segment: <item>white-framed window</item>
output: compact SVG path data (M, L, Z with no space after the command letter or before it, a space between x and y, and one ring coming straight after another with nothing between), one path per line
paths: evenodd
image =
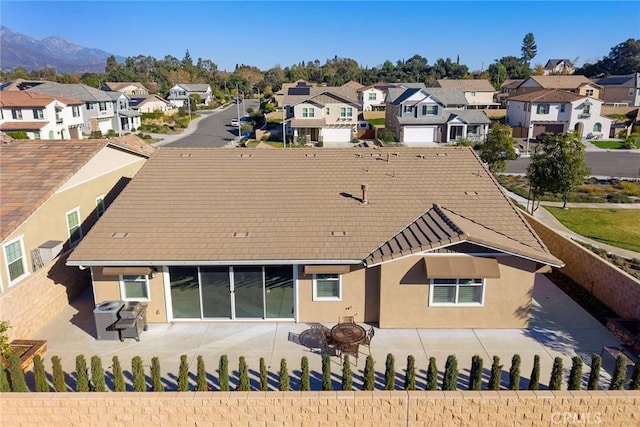
M104 197L105 196L101 195L97 197L96 198L96 211L98 218L101 217L105 210L105 204Z
M474 96L476 96L476 92L475 91L471 91L470 93L469 91L470 96L476 97Z
M583 114L587 115L590 114L590 109L591 105L587 104L584 104L583 107Z
M600 132L602 131L602 127L601 123L595 123L593 126L593 131L596 132Z
M121 296L123 300L148 301L150 300L149 292L148 279L146 275L122 275L120 278Z
M19 236L3 245L3 250L9 281L9 286L11 286L27 275L29 274L27 267L24 247L23 236Z
M369 92L368 96L368 100L371 101L375 101L377 98L377 94L374 92Z
M71 246L75 246L83 237L81 225L80 220L80 211L78 207L66 213L66 218L68 231L69 241Z
M411 105L404 105L403 107L403 111L406 113L412 112L413 110L413 106Z
M35 131L34 130L33 135L35 140L39 140L41 139L41 135L39 130Z
M14 120L22 120L22 110L18 109L12 109L12 116Z
M423 115L437 115L438 113L438 106L436 105L424 105L423 108Z
M340 110L340 117L352 117L353 115L353 109L350 107L341 107Z
M42 109L33 109L33 113L34 119L37 119L42 120L44 117L44 113Z
M592 89L586 89L585 94L587 96L592 97L594 94L594 90Z
M95 103L92 102L88 102L84 105L86 105L86 109L89 110L94 110L95 108Z
M342 297L341 284L341 274L313 274L313 301L341 301Z
M303 107L302 110L302 114L303 118L313 118L314 116L314 109L312 108Z
M482 306L484 303L484 280L479 278L451 279L440 279L434 278L430 280L431 288L429 294L429 306Z
M102 111L106 111L107 109L106 102L102 101L100 101L99 104L99 110Z
M550 107L549 104L538 104L537 107L537 111L536 109L537 114L549 114Z
M80 110L79 106L72 106L72 116L75 117L79 117L80 115Z

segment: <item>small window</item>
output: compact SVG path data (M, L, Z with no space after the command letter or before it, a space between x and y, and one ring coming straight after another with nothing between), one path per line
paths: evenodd
M583 114L587 115L590 114L590 108L591 106L587 104L584 104L583 109Z
M82 230L80 222L80 218L79 207L73 210L66 213L67 225L68 229L69 241L71 246L75 246L82 238Z
M102 101L100 102L99 103L99 110L102 111L106 111L107 109L106 102Z
M474 97L476 96L476 92L474 91L468 92L471 94L469 95Z
M406 113L412 112L413 110L413 106L411 105L404 105L403 111Z
M560 107L560 112L563 113L565 112L565 104L561 104Z
M14 120L22 120L22 111L18 109L12 109L12 116Z
M592 89L588 89L585 91L585 95L591 97L593 96L594 92L594 90Z
M595 123L593 127L593 131L596 132L600 132L602 131L602 127L601 123Z
M549 114L549 104L538 104L537 107L537 114Z
M312 108L308 108L304 107L302 110L302 114L304 118L313 118L314 116L314 109Z
M72 116L75 117L79 117L80 115L80 110L79 106L72 106Z
M341 107L340 110L340 117L352 117L353 115L353 109L350 107Z
M484 283L483 279L473 278L475 279L439 279L435 278L431 280L431 288L429 306L436 306L441 305L445 306L456 305L466 306L483 305L484 291Z
M368 99L371 101L375 101L376 99L376 95L378 95L374 92L370 92L368 95Z
M123 275L120 280L121 284L121 293L123 300L149 300L148 277L144 275Z
M42 109L33 109L33 113L34 119L37 119L42 120L44 117L44 113Z
M438 113L438 106L436 105L427 105L425 115L437 115Z
M87 110L91 110L95 109L95 103L89 102L88 101L85 105Z
M313 274L313 301L341 301L341 274Z
M96 211L98 218L101 217L105 210L105 205L104 196L100 196L96 198Z
M9 242L3 246L3 250L9 279L9 286L10 286L28 274L26 262L24 255L25 252L22 237L20 237Z
M41 139L41 135L39 129L38 131L34 131L33 134L35 140L39 140Z
M330 109L331 108L327 107L325 109L325 113L328 117L330 114Z

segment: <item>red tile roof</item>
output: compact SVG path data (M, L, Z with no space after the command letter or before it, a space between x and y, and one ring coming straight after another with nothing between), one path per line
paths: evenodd
M23 131L32 130L40 130L49 123L45 121L15 121L13 122L7 122L0 124L0 131L16 131L25 130Z
M0 107L9 108L16 108L23 107L27 108L36 107L45 107L56 100L67 105L80 105L84 102L68 98L48 95L35 92L19 91L0 91Z

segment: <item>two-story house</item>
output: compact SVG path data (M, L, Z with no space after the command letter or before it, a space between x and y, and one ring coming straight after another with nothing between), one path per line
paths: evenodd
M500 105L494 102L494 96L496 91L492 84L487 80L483 79L438 79L434 85L437 88L456 88L461 90L464 94L467 104L467 109L483 109L496 108Z
M174 106L179 107L186 106L189 98L193 95L197 95L200 100L199 104L205 105L209 105L212 99L212 90L210 84L205 84L191 83L187 84L181 83L182 84L177 84L170 89L168 99Z
M314 87L318 84L299 79L294 82L290 83L283 83L281 89L274 93L274 101L277 107L283 107L283 102L284 96L289 94L289 90L293 88L296 90L295 88L304 87Z
M115 111L113 118L113 126L115 131L120 135L125 132L133 132L139 128L141 124L141 115L140 111L131 108L129 104L130 98L125 93L111 91L113 92L106 92L111 96L114 101Z
M100 132L104 135L111 131L117 131L116 122L114 118L117 107L113 98L109 93L83 84L65 84L54 82L47 82L40 85L27 89L27 91L32 92L41 93L53 96L59 96L78 100L83 102L82 109L82 116L84 120L82 130L85 135L89 135L94 132Z
M30 139L47 139L51 140L62 139L82 139L83 120L81 107L83 103L77 100L22 91L6 91L0 97L0 131L7 132L25 132Z
M510 96L516 96L527 93L533 92L544 89L553 89L562 90L574 93L578 95L595 98L602 99L602 87L583 75L550 75L546 76L532 76L525 80L512 91L510 91Z
M583 96L566 91L546 89L509 98L507 102L507 122L510 126L523 128L522 134L529 138L533 138L542 133L556 133L577 132L581 137L586 138L603 135L609 137L612 120L601 115L602 100Z
M149 95L149 90L145 86L138 82L106 82L102 85L101 89L105 91L111 91L120 92L125 94L129 96L136 95Z
M544 76L549 75L563 74L566 75L573 74L575 70L574 64L568 59L549 59L543 69Z
M357 89L358 100L362 111L385 111L387 90L390 88L398 87L399 84L384 83L382 82Z
M169 101L157 95L130 95L129 98L129 107L142 113L146 113L158 111L165 112L169 110L173 107Z
M640 106L640 72L627 75L609 76L597 80L596 83L603 87L603 98L606 104L617 106Z
M394 129L398 141L410 145L418 146L426 143L443 142L453 142L463 139L482 140L486 135L491 122L483 111L466 109L467 102L462 91L456 88L421 88L417 87L409 88L389 88L388 92L385 119L386 126Z
M283 105L285 109L286 132L297 142L309 142L338 143L351 142L357 131L359 107L355 90L348 87L320 87L298 86L289 89L288 94L283 97Z

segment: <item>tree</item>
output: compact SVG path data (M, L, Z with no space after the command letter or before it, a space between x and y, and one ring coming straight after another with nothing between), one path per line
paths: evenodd
M635 363L634 365L634 369L632 374L631 381L629 387L630 390L640 390L640 363Z
M322 354L322 391L329 391L333 390L331 376L331 362L330 358L328 354Z
M521 357L516 353L512 358L512 364L509 373L509 390L519 390L520 380L520 371Z
M237 390L240 391L250 391L250 384L248 372L248 367L244 356L239 357L239 382Z
M289 391L290 387L290 380L288 372L287 363L285 358L282 358L280 363L279 378L279 391Z
M581 358L575 355L572 359L572 369L571 367L568 383L568 390L581 390L582 374L582 367L583 363Z
M500 62L497 62L489 65L488 72L490 80L496 90L500 90L500 88L508 76L506 67Z
M527 170L527 175L534 200L546 192L551 192L562 195L564 208L566 209L568 193L584 182L585 178L589 175L590 170L585 164L584 146L576 133L569 134L549 134L544 137L538 149L534 154Z
M597 354L592 354L591 368L587 386L587 390L597 390L600 376L601 365L602 361L601 356Z
M534 58L537 54L537 47L533 33L527 33L524 38L522 44L521 53L522 51L522 60L528 65L530 60Z
M133 390L136 392L146 392L147 390L146 377L144 371L143 362L141 356L135 356L132 360L132 364Z
M184 353L180 358L179 372L178 377L178 391L189 391L189 371L188 356Z
M159 357L153 357L151 361L152 388L154 392L164 392L164 387L162 383L161 371Z
M268 391L268 379L267 370L264 358L262 356L259 361L260 377L260 391Z
M449 355L445 364L445 371L443 375L442 388L443 391L447 390L449 391L453 391L457 390L458 371L457 364L457 360L455 356Z
M435 357L430 357L427 371L426 384L426 390L430 390L433 391L437 390L438 378L438 370L436 365L436 361Z
M342 371L342 391L351 391L353 387L353 376L351 368L351 365L348 354L344 356Z
M484 162L488 164L490 171L494 173L501 172L506 170L507 160L515 159L515 152L513 146L515 141L512 137L512 128L506 125L495 123L491 128L487 136L486 140L482 145L480 151L480 157Z
M395 365L394 356L390 353L388 353L386 359L385 366L384 381L385 387L384 385L384 390L395 390L395 370L394 363Z
M549 390L561 390L563 365L562 358L556 357L553 364L549 384Z
M118 356L113 356L112 361L112 371L114 387L114 392L122 392L126 391L126 384L124 378L122 369L119 360Z
M65 376L62 367L61 360L59 356L52 356L52 374L54 390L57 392L67 392L67 386L65 380Z
M14 352L10 352L9 357L8 372L9 382L11 386L11 392L27 392L29 391L22 368L20 360L18 354Z
M529 64L524 63L521 59L514 56L506 56L496 61L501 64L505 67L507 78L512 79L525 79L531 76L531 70L528 65Z
M640 39L635 39L631 38L611 48L610 53L599 61L592 64L588 63L584 64L583 67L576 69L575 74L581 74L590 77L600 77L606 75L622 75L634 73L640 71Z
M626 356L621 354L616 358L616 362L610 383L609 390L619 390L623 389L624 382L626 379L626 368L627 360Z
M104 371L100 357L95 355L90 358L91 374L91 381L93 385L93 391L100 392L107 392Z
M364 382L363 387L365 391L370 391L375 389L375 376L374 361L371 355L369 355L366 360L364 372Z
M491 370L490 376L488 384L488 390L494 390L496 391L500 389L501 380L502 372L503 365L500 365L500 358L494 355Z
M227 355L221 355L219 363L219 383L220 391L229 391L229 378L228 363L228 359Z
M301 360L301 367L300 390L302 391L310 391L310 379L309 362L307 357L303 356Z
M404 390L416 390L415 367L415 360L414 356L410 355L407 358L407 365L405 377L405 381Z
M76 391L81 392L90 392L90 386L87 368L86 360L83 354L76 357Z
M534 361L530 377L528 389L533 391L539 389L540 364L540 359L539 355L534 355Z
M50 388L49 384L47 380L43 360L40 355L36 355L33 360L34 370L35 392L49 392ZM4 367L0 366L0 370L4 371Z
M478 391L481 390L482 386L483 363L483 359L478 355L474 355L472 358L472 363L470 371L469 390L474 390Z
M0 366L0 393L9 392L10 390L10 385L7 372L4 366Z
M207 380L207 376L204 359L201 355L198 355L197 360L197 391L206 391L209 389Z

